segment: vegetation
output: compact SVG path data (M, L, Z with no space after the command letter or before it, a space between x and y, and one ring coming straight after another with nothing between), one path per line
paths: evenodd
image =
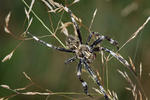
M72 23L69 14L65 11L65 7L70 8L73 12L75 20L77 21L80 27L83 39L84 41L91 31L97 31L107 36L107 35L118 41L120 49L118 51L106 42L102 43L103 46L109 48L124 57L128 62L131 65L130 68L122 64L110 55L104 52L100 52L97 56L96 60L91 65L96 73L100 81L107 92L109 99L114 100L148 100L150 92L149 87L150 79L149 58L149 34L150 30L149 25L150 15L149 5L150 1L146 0L142 2L136 1L119 1L105 0L101 1L97 0L71 0L63 0L58 2L51 0L34 0L30 1L26 0L12 2L13 9L8 5L7 13L4 8L0 11L6 16L1 19L2 23L0 33L2 33L0 37L1 50L0 51L1 56L0 71L0 100L10 99L14 100L31 99L42 100L40 99L53 100L91 100L103 100L104 98L91 78L86 72L83 75L89 85L89 91L93 96L93 98L88 97L83 93L82 86L76 77L76 69L77 63L75 62L67 65L63 64L66 58L71 55L64 53L42 46L31 38L26 33L29 31L37 37L54 45L66 48L65 41L65 37L69 34L76 34ZM6 4L10 1L2 1L2 3ZM15 3L19 3L16 6Z

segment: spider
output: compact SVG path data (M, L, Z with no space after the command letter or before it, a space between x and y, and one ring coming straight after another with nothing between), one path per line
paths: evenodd
M112 39L107 36L102 35L96 32L92 32L88 37L86 43L83 43L79 27L73 16L73 14L71 10L69 8L65 7L65 11L68 12L71 18L72 22L75 27L76 33L77 31L77 36L68 35L66 39L66 46L67 48L58 47L51 45L53 44L47 43L33 35L29 32L26 33L33 37L33 39L42 44L50 48L52 48L56 50L64 52L72 53L75 55L64 62L67 64L76 60L77 58L79 61L77 67L77 76L80 81L82 84L84 91L86 95L91 96L88 92L88 88L87 84L83 79L81 76L82 70L83 65L85 69L95 81L96 83L99 87L100 91L104 96L105 100L109 100L109 98L105 90L101 84L93 70L91 69L90 64L91 63L95 60L96 56L96 52L103 51L107 52L113 56L119 61L123 64L129 66L128 62L121 56L110 50L99 45L103 40L105 40L109 41L109 43L117 47L118 49L118 43L117 41ZM96 39L93 43L89 44L90 41L93 35L94 37L95 35Z

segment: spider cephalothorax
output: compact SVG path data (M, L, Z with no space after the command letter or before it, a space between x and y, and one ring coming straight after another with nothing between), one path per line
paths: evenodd
M100 91L104 96L106 100L109 100L105 90L98 79L94 72L91 68L89 64L94 60L96 56L96 52L103 51L110 53L110 54L123 64L127 66L129 66L128 62L121 56L112 51L108 49L98 45L99 44L104 40L110 41L108 42L118 48L118 42L112 39L107 36L104 36L96 32L92 32L88 37L86 43L83 43L82 40L81 34L77 23L74 18L72 13L71 10L66 7L65 6L65 11L69 13L74 26L75 26L76 32L77 32L77 36L68 35L66 41L66 47L68 48L63 48L54 46L51 44L45 42L39 39L35 36L34 36L28 32L27 33L31 35L33 38L34 39L42 44L47 46L48 47L61 51L66 52L73 53L74 55L73 57L65 61L66 64L75 61L77 58L79 61L77 68L77 76L81 82L84 89L85 94L89 96L91 95L88 92L88 88L87 83L83 80L81 76L82 70L82 64L86 70L91 76L95 81L99 87ZM89 43L93 35L94 36L96 40L90 44Z
M68 35L66 39L66 45L68 49L74 50L77 58L79 59L86 58L87 59L87 63L90 63L95 59L96 55L96 54L92 52L92 50L90 46L85 44L81 44L78 38L78 37L70 35Z
M88 63L94 62L92 61L95 59L96 55L94 52L93 53L91 47L87 46L89 45L82 44L80 45L79 46L75 51L77 58L80 59L86 58L87 62Z

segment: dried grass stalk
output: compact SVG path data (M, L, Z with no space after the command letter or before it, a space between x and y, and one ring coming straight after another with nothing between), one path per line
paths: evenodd
M26 14L28 21L30 17L28 12L26 8L24 8L25 12L25 13Z
M6 89L10 89L11 88L7 85L0 85L1 87Z
M20 94L27 95L50 95L52 93L46 93L34 92L24 92L26 93L22 93Z
M97 9L94 10L96 11L94 11L92 19L90 24L89 29L90 30L92 26L94 20L97 12Z
M140 26L136 31L137 32L134 32L131 36L122 46L119 50L120 50L128 43L136 37L139 33L145 26L149 21L150 19L150 17L146 18L148 19L143 23L144 24Z
M72 4L74 4L80 1L81 0L74 0Z
M130 65L131 63L131 67L135 72L135 68L136 69L134 64L133 63L132 59L129 57Z
M70 35L68 33L67 27L72 24L71 22L67 22L65 23L61 22L61 27L60 27L62 34L63 32L66 36Z
M32 1L29 8L28 13L29 15L31 11L34 3L35 1L36 0L32 0Z
M7 100L4 98L0 98L0 100Z
M2 62L4 62L11 59L13 55L14 51L13 49L13 51L3 58Z
M142 75L142 63L140 61L140 79Z
M42 2L44 2L47 7L51 10L53 11L53 7L49 4L50 3L45 0L42 0Z
M28 25L25 31L25 34L27 32L32 23L33 19L34 18L31 18L28 23Z
M32 80L24 71L23 74L28 80L32 81Z
M33 85L33 83L26 85L25 87L21 88L13 89L16 91L21 91L25 90Z
M142 95L140 91L139 92L139 100L143 100L142 97Z
M8 28L11 15L11 12L9 12L5 19L5 27L4 28L5 32L11 34L11 32Z

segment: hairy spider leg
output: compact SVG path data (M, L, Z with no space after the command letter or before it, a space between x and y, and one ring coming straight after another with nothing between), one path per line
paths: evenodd
M65 61L65 65L66 64L70 63L76 60L77 58L78 57L74 56L70 58Z
M114 40L107 36L101 35L100 34L96 32L94 32L90 33L90 35L88 37L87 41L87 45L89 41L90 42L91 37L92 39L92 35L94 35L100 37L92 43L91 46L92 48L101 42L105 39L109 41L109 43L117 47L117 49L119 49L118 42L115 40Z
M80 81L82 84L84 91L85 94L91 97L92 97L88 92L88 88L87 84L81 77L82 67L82 63L83 63L81 59L78 64L77 71L77 76Z
M51 48L61 51L66 52L75 53L75 51L68 49L63 48L54 46L51 44L44 42L46 41L41 40L35 36L33 35L29 32L26 33L29 34L31 36L32 36L33 39L42 44L50 48Z
M117 54L114 52L106 48L102 47L97 47L92 50L94 51L101 51L102 50L109 53L119 61L124 65L127 66L131 66L129 64L121 55Z
M86 61L83 61L84 64L86 69L89 73L95 82L96 82L100 89L100 92L104 95L105 99L105 100L109 100L104 88L103 87L100 83L97 77L91 68Z
M117 54L114 52L106 48L102 47L97 47L92 50L94 51L101 51L102 50L109 53L114 57L120 62L124 65L131 71L133 72L133 74L137 76L137 75L133 69L132 69L130 65L121 55Z
M78 25L73 16L73 14L71 10L69 8L65 7L65 10L70 14L71 18L72 21L76 29L77 35L78 33L78 38L79 38L81 45L82 43L82 39L80 30Z

